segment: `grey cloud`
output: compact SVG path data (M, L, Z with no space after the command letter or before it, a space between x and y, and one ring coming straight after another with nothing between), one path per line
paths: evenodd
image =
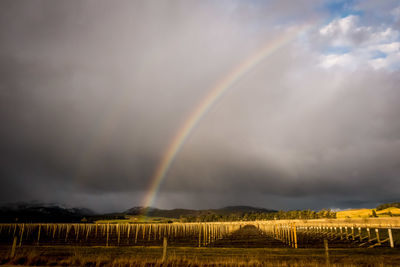
M319 1L296 8L290 1L265 1L176 2L169 4L154 1L113 3L104 1L63 2L59 5L50 1L28 2L11 1L2 3L0 22L0 149L1 201L35 200L64 202L71 205L86 204L91 208L110 211L141 204L155 169L169 143L192 110L217 82L250 55L281 34L282 27L309 22L310 16L320 18L325 14L317 12ZM248 204L282 209L360 206L395 198L398 194L399 155L398 90L398 73L361 68L351 73L339 70L328 70L317 68L318 54L305 48L298 40L286 45L264 60L241 79L213 106L193 131L175 160L161 188L155 204L161 207L215 207L233 204Z
M375 72L368 70L352 73L341 73L341 79L334 84L330 83L334 74L309 66L307 71L302 70L302 75L289 82L286 77L272 79L267 74L265 83L270 89L261 90L254 96L257 86L249 90L250 82L245 82L225 99L217 108L217 112L204 121L196 133L196 140L189 141L181 157L175 164L174 168L166 183L175 183L171 190L176 190L176 186L184 184L181 191L213 188L221 193L226 192L251 195L256 192L260 194L301 198L312 196L332 195L345 199L351 197L368 200L371 204L389 196L394 199L398 193L396 187L399 168L399 126L394 118L400 111L394 101L399 98L397 88L398 80L393 73ZM199 159L190 159L189 150L208 150ZM251 106L247 105L246 98L252 95ZM198 180L189 179L185 184L186 178L196 176ZM282 79L286 80L287 85L281 86ZM205 148L204 139L211 143ZM244 103L241 108L235 105L240 102ZM305 67L303 60L296 63ZM189 163L196 162L198 169ZM279 97L271 98L278 91ZM264 70L270 71L267 63ZM260 71L258 75L266 75ZM259 81L254 75L253 80ZM208 127L204 125L214 123ZM256 119L254 124L250 121ZM284 73L288 72L280 69Z

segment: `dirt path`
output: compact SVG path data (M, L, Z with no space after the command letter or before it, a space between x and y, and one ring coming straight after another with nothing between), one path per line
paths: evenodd
M210 244L209 247L227 247L248 248L281 248L288 247L280 241L272 238L272 237L265 234L263 232L253 225L247 225L234 232L230 235L213 243Z

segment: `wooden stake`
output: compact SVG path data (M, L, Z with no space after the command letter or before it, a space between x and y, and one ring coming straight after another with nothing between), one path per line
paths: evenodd
M107 223L106 236L106 244L107 248L109 244L109 229L110 225L108 224Z
M379 235L379 229L375 229L376 234L376 238L379 245L381 245L381 243Z
M394 245L392 233L391 229L389 227L388 231L389 239L391 248L394 248Z
M10 258L14 258L15 254L15 252L17 241L17 236L14 236L12 248L10 256Z
M167 237L164 237L163 244L163 252L162 261L164 262L166 260L167 254Z
M67 223L66 229L65 242L67 242L68 235L70 227Z
M199 245L197 246L201 247L201 226L200 225L198 226L199 232Z
M25 224L23 224L21 231L20 238L19 247L21 247L22 243L23 236L24 232Z
M136 225L135 228L135 245L137 242L138 236L139 226L140 225Z
M329 256L328 245L328 240L326 239L324 239L325 256L326 258L326 266L329 266L330 264Z
M120 227L118 223L116 226L117 236L118 247L120 244Z
M41 230L41 225L39 225L38 233L37 244L38 246L39 244Z
M87 229L86 232L86 242L88 240L89 232L91 228L91 224L89 227L89 225L85 225L86 229Z

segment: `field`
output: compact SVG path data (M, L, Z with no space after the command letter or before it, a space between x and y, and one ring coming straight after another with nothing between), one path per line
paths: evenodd
M390 207L382 210L368 209L355 209L351 210L339 211L336 214L336 215L338 219L343 218L368 218L372 216L373 212L373 210L375 211L377 216L380 217L390 217L390 213L393 216L400 216L400 209L395 207Z
M18 252L15 258L11 260L6 257L10 249L6 247L0 247L1 252L2 264L27 265L90 266L299 266L322 266L326 264L325 249L302 249L278 248L207 248L173 247L169 248L166 260L162 262L162 247L93 247L49 246L41 246L39 247L25 247ZM329 260L330 266L397 266L400 261L400 254L398 249L333 249L329 250Z
M204 223L91 224L0 224L0 263L12 265L105 266L319 266L327 264L331 266L397 266L400 261L400 218L370 218L368 219L343 219L307 220Z

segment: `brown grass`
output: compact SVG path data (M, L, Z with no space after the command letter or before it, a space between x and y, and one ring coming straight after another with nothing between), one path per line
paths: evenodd
M394 216L400 216L400 209L395 207L390 207L385 209L377 211L376 209L359 209L358 209L339 211L336 214L338 219L345 218L367 218L371 217L372 213L373 210L376 212L377 216L381 217L385 217L390 220L389 212Z
M324 266L326 261L324 249L247 249L205 248L172 248L168 250L168 258L166 262L161 261L162 248L157 247L145 248L97 247L31 247L20 249L13 259L8 258L7 248L0 248L0 264L46 266L197 266L201 267L210 266L295 266L299 267L308 266ZM334 267L345 266L397 266L400 261L400 254L398 249L331 249L330 254L330 266Z

